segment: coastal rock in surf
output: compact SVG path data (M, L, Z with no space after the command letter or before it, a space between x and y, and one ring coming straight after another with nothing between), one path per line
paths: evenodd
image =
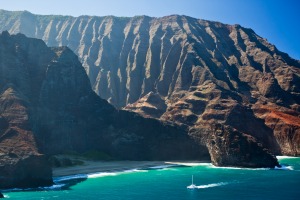
M0 198L4 198L4 196L0 191Z
M216 124L211 126L211 131L209 135L209 141L207 144L211 157L212 163L217 166L233 166L237 167L258 168L273 168L276 166L280 166L275 156L270 153L266 148L253 137L249 135L245 134L233 129L228 126L224 126L220 124Z
M17 157L21 155L10 153L7 155L2 155L0 158L1 163L0 164L0 188L31 188L43 186L49 186L53 184L52 177L52 170L49 164L46 159L44 155L24 155L21 157Z

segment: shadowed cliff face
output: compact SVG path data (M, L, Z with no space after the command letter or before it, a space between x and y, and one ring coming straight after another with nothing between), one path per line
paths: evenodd
M151 91L168 98L181 91L188 91L196 86L202 85L205 81L210 80L223 88L250 94L255 91L266 97L275 98L284 91L299 96L299 62L292 59L285 54L280 52L272 45L249 29L236 25L228 25L216 22L195 19L185 16L170 16L159 18L152 18L145 16L129 18L122 18L110 16L100 17L82 16L78 17L62 16L46 16L34 15L28 12L10 12L1 10L0 30L8 30L11 34L21 32L28 36L43 39L48 46L67 46L76 53L85 68L96 93L118 107L122 107L134 102Z
M145 119L132 112L117 110L106 101L98 97L91 89L88 78L76 55L68 47L49 48L40 40L27 38L21 34L11 36L5 31L1 36L3 44L1 59L1 106L2 112L0 120L3 139L15 133L6 133L12 128L28 130L28 140L31 145L30 151L38 151L48 154L54 154L72 150L81 152L93 149L103 150L120 158L143 159L164 159L163 153L159 155L152 154L146 146L144 153L137 151L138 155L131 152L146 145L158 145L166 139L170 138L170 142L180 140L182 145L193 145L183 128L161 123L154 119ZM129 152L119 150L118 144L126 149L130 147ZM156 137L157 141L149 141ZM187 154L181 157L189 157ZM191 153L192 157L197 154ZM118 152L125 155L120 156ZM161 151L158 147L156 151Z
M36 100L37 96L35 92L40 88L40 82L43 76L42 70L46 68L45 63L51 60L46 55L53 55L49 49L45 48L40 48L43 42L36 40L33 41L25 40L21 43L15 41L22 40L26 37L19 35L14 39L5 31L0 37L0 188L19 187L35 187L43 185L52 185L52 173L51 168L48 164L44 155L41 155L37 147L36 139L33 134L30 109L32 105L36 104Z
M80 153L93 150L104 152L117 159L144 160L209 159L208 148L192 139L184 128L168 123L163 123L155 119L146 119L132 112L126 111L118 111L105 100L96 95L90 86L89 80L77 56L68 47L50 48L41 40L27 38L23 34L11 35L7 32L3 32L0 36L0 174L0 188L21 187L33 187L52 184L51 168L43 154L50 155L73 151Z

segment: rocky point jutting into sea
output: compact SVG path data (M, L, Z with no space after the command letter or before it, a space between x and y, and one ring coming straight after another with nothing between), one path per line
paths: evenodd
M202 159L210 157L214 165L254 167L271 167L277 165L277 160L270 154L299 155L300 149L300 62L291 58L251 30L237 25L230 25L183 16L176 15L159 18L143 17L123 18L110 16L102 17L82 16L78 17L64 16L48 16L34 15L28 12L12 12L0 10L0 30L6 30L13 34L21 32L27 36L43 39L48 46L67 46L77 54L84 68L83 69L77 57L67 48L63 47L50 49L39 40L29 39L22 35L11 36L6 32L2 35L3 39L1 61L0 145L1 153L1 166L8 166L8 162L13 164L25 159L29 154L42 160L43 154L50 155L72 150L83 152L92 149L100 150L121 159ZM96 93L116 107L136 112L148 119L124 110L117 110L95 95L90 87L89 82ZM11 129L15 132L4 137ZM19 145L17 141L24 141L25 145ZM3 45L11 41L10 47ZM88 74L89 81L83 70Z

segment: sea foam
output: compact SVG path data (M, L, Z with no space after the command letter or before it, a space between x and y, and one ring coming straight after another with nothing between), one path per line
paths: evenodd
M227 169L238 170L270 170L270 168L248 168L234 167L222 167L211 165L211 168Z
M276 156L276 158L280 160L281 159L293 159L298 158L300 157L286 156Z
M281 165L281 167L274 166L276 167L273 169L278 170L294 170L292 166Z
M73 175L67 176L57 177L53 179L55 180L53 180L55 183L65 181L77 179L83 179L88 178L88 175L86 174L76 174L78 175Z
M149 167L149 169L162 169L172 167L178 166L176 165L171 164L169 165L163 165L157 166Z
M169 163L173 165L178 166L178 165L181 166L186 166L190 167L197 166L210 166L213 164L209 163L202 163L194 162L196 163L190 162L167 162L165 163Z
M148 170L132 169L131 170L127 170L114 172L101 172L97 173L87 174L87 178L97 178L111 176L115 176L123 174L133 173L140 172L148 172Z
M97 173L89 174L86 176L89 178L96 178L110 176L117 176L118 174L119 173L107 172L99 172L101 173Z
M47 187L40 187L37 189L44 190L58 190L63 188L66 184L54 184L54 185Z

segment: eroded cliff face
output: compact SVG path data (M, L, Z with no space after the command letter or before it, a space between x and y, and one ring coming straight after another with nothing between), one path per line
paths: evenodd
M44 16L34 15L28 12L13 12L1 11L0 28L11 33L21 32L29 36L43 39L48 45L53 46L65 45L71 48L79 57L89 77L93 88L96 93L117 107L124 107L145 116L176 123L188 129L190 135L198 134L200 139L207 137L198 130L211 130L211 124L219 124L227 125L244 134L251 135L276 154L299 155L299 122L300 64L256 34L253 30L236 25L230 25L176 15L159 18L152 18L145 16L129 18L120 18L111 16L101 17L82 16L78 17L62 16ZM265 109L266 105L275 105L281 117L280 125L276 123L278 118L273 115L266 117L271 108ZM286 123L289 119L294 119L295 123ZM201 139L203 145L208 143Z
M164 123L154 119L146 119L135 113L127 111L117 110L105 100L96 95L92 89L88 78L77 56L68 47L50 48L41 40L27 38L24 34L11 35L7 32L3 32L0 36L0 138L0 188L21 187L33 187L52 184L51 169L45 156L73 151L80 153L93 150L100 151L105 153L116 159L147 160L204 159L209 160L209 154L206 146L193 140L187 133L186 129L170 123Z
M275 166L279 166L279 164L271 153L259 142L253 137L249 135L241 133L235 129L230 128L230 126L225 126L218 124L214 124L209 132L209 139L207 145L211 156L211 160L214 165L221 166L239 166L251 168L263 167L263 168Z
M37 143L33 133L30 116L30 108L33 103L36 95L32 92L38 88L36 80L41 78L38 75L40 70L38 68L31 72L38 63L50 59L43 56L46 51L41 51L40 56L36 58L36 52L40 51L39 46L43 41L15 43L7 32L0 35L0 188L23 187L32 187L50 185L52 184L52 174L51 167L48 165L46 157L40 153L37 147ZM24 46L26 46L27 53L24 55ZM32 77L28 74L32 72ZM40 65L41 69L45 66ZM15 37L20 39L19 35Z

